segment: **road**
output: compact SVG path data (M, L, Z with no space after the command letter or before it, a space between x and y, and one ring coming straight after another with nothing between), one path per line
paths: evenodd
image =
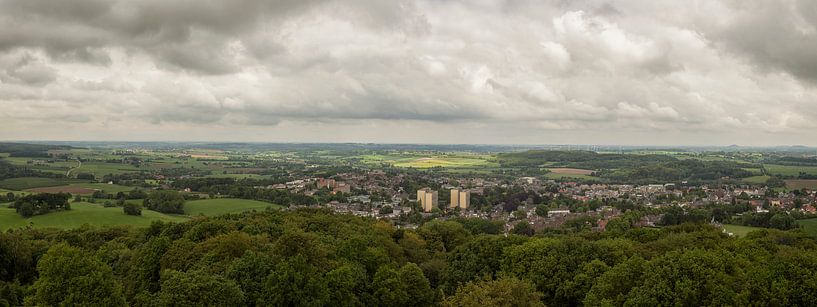
M81 160L77 160L78 164L78 166L67 171L66 176L70 178L70 175L72 171L79 169L82 165L82 164Z

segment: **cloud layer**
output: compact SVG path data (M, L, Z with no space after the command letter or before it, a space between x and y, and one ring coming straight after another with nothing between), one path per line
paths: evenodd
M512 1L244 0L0 0L0 135L0 139L314 141L502 143L707 144L817 144L817 3L809 0L717 1Z

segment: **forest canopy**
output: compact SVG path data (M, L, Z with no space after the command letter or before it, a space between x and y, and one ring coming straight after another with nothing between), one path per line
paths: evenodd
M429 222L415 230L397 228L386 222L310 209L294 211L272 211L228 215L212 218L201 217L181 224L155 222L148 228L113 227L66 230L22 229L0 234L0 305L83 305L138 306L175 304L188 305L373 305L414 306L479 304L485 306L517 304L533 306L622 305L817 305L817 243L800 233L771 230L755 231L743 238L733 238L706 224L685 224L658 229L640 228L601 233L588 231L554 233L532 237L476 234L466 220Z

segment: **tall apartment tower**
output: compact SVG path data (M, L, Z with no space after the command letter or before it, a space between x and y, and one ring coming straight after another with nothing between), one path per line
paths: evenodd
M468 209L470 206L470 191L460 191L459 194L459 202L458 204L461 209Z
M462 209L467 209L470 205L470 192L462 190L456 188L451 190L450 201L449 208L454 208L458 207Z
M449 208L455 208L459 206L460 192L460 190L456 188L450 190L450 199Z
M425 188L417 191L417 198L419 203L421 207L424 212L431 212L434 207L437 206L438 200L438 192L430 189L431 188Z

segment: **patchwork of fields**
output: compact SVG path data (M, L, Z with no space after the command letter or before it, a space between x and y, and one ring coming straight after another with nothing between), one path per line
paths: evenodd
M0 188L19 191L30 189L39 188L61 186L82 183L88 183L88 181L62 178L57 179L53 178L27 177L22 178L17 178L7 179L0 181Z
M396 154L392 155L365 155L359 156L364 163L373 164L386 163L398 167L425 169L437 167L452 168L463 168L474 169L495 168L499 166L498 164L490 161L491 155L476 155L461 154L457 155L435 154L426 155L414 154Z

